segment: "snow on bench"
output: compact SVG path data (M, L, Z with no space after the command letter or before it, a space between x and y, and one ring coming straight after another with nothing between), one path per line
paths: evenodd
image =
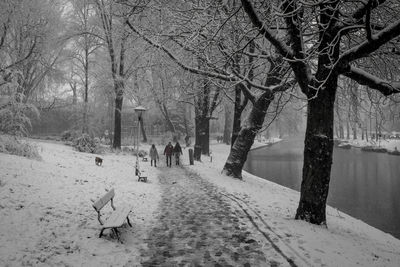
M114 206L113 201L115 194L114 188L111 190L95 202L94 201L93 208L98 212L98 217L99 223L103 226L100 233L99 238L101 238L105 229L111 228L117 237L121 243L119 232L117 228L121 227L124 223L126 219L129 226L132 227L128 216L131 211L131 207L122 207L118 209ZM101 210L109 201L113 210L110 216L103 222L101 215Z
M138 175L138 181L148 182L147 181L147 176L143 176L145 175L141 173L145 172L140 170L136 167L135 169L135 173L137 177Z

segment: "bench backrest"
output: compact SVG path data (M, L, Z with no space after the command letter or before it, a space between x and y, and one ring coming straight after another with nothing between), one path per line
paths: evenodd
M111 199L111 205L113 209L115 209L113 205L113 199L115 195L114 189L112 189L108 192L93 204L94 209L99 212Z

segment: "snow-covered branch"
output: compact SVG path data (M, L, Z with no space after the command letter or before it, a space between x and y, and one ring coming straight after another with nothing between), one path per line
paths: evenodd
M252 23L259 31L279 52L281 54L286 58L293 60L294 58L293 52L291 50L285 43L280 40L275 36L267 29L266 29L264 25L259 18L249 0L241 0L244 9L250 19Z
M292 80L286 81L278 85L275 85L273 89L272 87L272 90L274 93L286 91L287 90L295 85L296 85L297 81L298 80L293 79Z
M284 42L280 40L269 31L261 21L254 9L251 3L247 0L241 0L244 9L250 19L252 23L258 30L277 50L289 63L294 71L297 79L300 86L303 91L307 91L310 80L311 82L311 77L309 68L305 62L301 57L299 59L293 52ZM295 40L301 43L301 40L296 37L291 38ZM289 33L295 34L299 31L293 31L293 28ZM299 54L301 53L299 50ZM294 27L296 26L292 25Z
M352 15L352 19L357 21L361 20L368 11L369 10L371 10L386 2L386 0L380 0L370 1L368 0L368 2L363 4L363 6L362 6L356 10L355 11Z
M22 58L16 61L1 69L0 68L1 72L3 70L9 69L21 63L26 60L32 56L35 48L37 44L37 41L38 37L36 36L35 35L32 46L29 49L28 53Z
M288 37L289 35L291 45L293 49L294 56L298 59L304 59L304 54L303 56L304 48L302 39L301 24L300 20L302 19L298 17L300 12L297 10L295 1L287 0L282 3L282 9L285 15L284 15L288 30Z
M340 23L338 25L338 32L339 32L343 35L349 33L349 32L359 28L364 25L370 24L370 27L375 29L376 30L381 30L382 28L381 26L371 21L367 22L369 20L366 16L366 21L364 23L363 18L368 14L366 13L371 12L385 2L387 1L385 0L373 0L375 1L366 0L369 2L361 2L362 6L361 6L357 9L344 20Z
M202 75L223 80L226 81L236 81L236 78L234 76L227 74L226 75L220 74L213 72L204 71L199 69L188 66L183 63L170 51L162 45L155 42L149 38L147 37L133 26L129 21L130 20L126 20L126 24L128 25L130 29L138 35L144 40L152 46L161 50L171 59L179 66L183 69L193 73Z
M367 40L343 53L339 60L340 63L344 63L345 66L352 61L369 55L379 49L383 45L400 35L400 20L397 21L388 26L374 35L372 35L370 40Z
M366 20L365 25L367 36L368 41L372 41L372 36L371 19L371 8L372 2L373 1L369 0L367 5L366 16Z
M229 73L223 70L219 69L218 72L201 70L201 69L191 67L185 64L179 59L168 49L162 45L152 40L133 26L128 19L126 23L131 30L139 36L145 41L152 46L162 51L174 62L180 67L185 70L195 74L206 76L210 78L214 78L225 81L232 82L246 82L253 87L264 91L268 91L275 90L276 86L269 87L254 83L246 77L243 79L240 78L231 73Z
M345 76L354 80L358 83L362 85L365 85L382 93L382 94L387 96L392 94L399 93L400 93L400 82L392 82L382 79L354 66L350 66L350 67L347 71L342 74L345 75Z

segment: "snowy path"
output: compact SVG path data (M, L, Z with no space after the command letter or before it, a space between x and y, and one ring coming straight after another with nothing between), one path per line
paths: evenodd
M253 234L255 230L249 222L248 216L241 208L231 206L235 203L226 197L216 186L183 168L165 168L161 172L160 179L162 198L159 210L158 222L151 232L147 241L148 249L142 251L143 265L148 266L161 265L176 266L189 264L207 266L211 265L258 266L292 265L272 246L266 250L254 238Z

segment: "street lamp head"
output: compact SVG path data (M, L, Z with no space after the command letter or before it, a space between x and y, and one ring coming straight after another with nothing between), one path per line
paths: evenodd
M147 110L145 107L141 106L136 106L138 107L134 108L136 114L137 113L139 117Z

